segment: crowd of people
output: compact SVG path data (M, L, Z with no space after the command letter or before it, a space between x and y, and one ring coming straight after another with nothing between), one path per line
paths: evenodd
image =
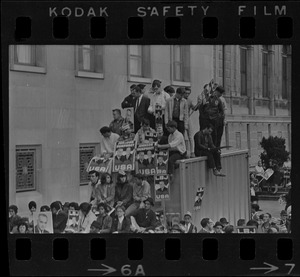
M113 109L113 121L107 126L100 127L100 155L108 158L114 156L115 146L118 141L134 141L138 144L145 143L145 132L159 133L159 139L155 146L157 150L169 149L168 172L171 182L177 160L185 158L207 156L208 168L212 170L215 176L226 177L221 171L220 145L226 120L226 102L223 96L224 88L212 82L205 85L203 90L197 99L197 104L194 105L189 97L192 89L188 87L179 87L175 90L172 86L167 86L162 90L160 80L154 80L150 89L146 91L144 84L131 85L130 91L121 104L122 109L127 109L125 118L122 117L121 109ZM200 223L202 227L199 231L192 222L192 216L189 211L184 215L182 220L175 224L167 222L165 213L153 211L154 202L148 179L142 174L120 170L113 175L107 172L101 174L94 170L89 172L90 200L79 204L74 202L62 204L59 200L48 206L39 207L41 212L52 212L53 233L66 233L69 225L68 216L70 211L79 211L78 225L77 233L128 233L132 232L147 233L235 233L235 228L224 218L214 223L211 218L203 218ZM28 217L20 218L17 206L13 205L9 206L9 232L14 233L32 233L34 228L33 223L33 214L37 209L36 203L32 201L28 205L30 212ZM256 226L257 232L275 232L274 228L279 231L285 230L282 226L286 224L286 230L290 231L290 221L283 212L281 219L272 221L271 214L267 218L266 214L257 216L257 210L251 220L242 224L246 226ZM190 115L198 109L200 130L193 136L192 125L190 121ZM127 153L126 159L130 160L130 152ZM158 130L158 125L163 128ZM43 222L39 220L41 227Z
M85 202L79 204L75 202L67 203L62 204L60 201L55 201L49 206L45 205L40 207L40 212L52 212L53 229L53 233L68 233L69 228L74 224L77 229L76 233L96 233L100 234L117 233L213 233L268 233L291 233L291 214L288 214L286 210L282 210L280 214L280 218L275 218L269 213L264 213L258 214L260 210L258 204L252 204L251 219L247 221L244 219L239 219L234 226L224 217L215 222L210 218L203 218L200 223L202 227L198 230L192 220L192 215L189 211L185 213L182 220L172 222L166 220L166 215L161 211L154 212L153 208L154 204L152 197L140 201L139 208L132 212L127 213L128 209L124 204L117 205L115 209L111 210L109 206L103 202L99 203L96 209L92 204ZM32 200L28 205L29 209L28 217L20 217L18 214L18 208L14 205L9 206L9 230L11 234L50 233L45 229L46 221L47 218L43 218L44 214L40 214L36 227L32 221L33 213L37 211L37 204ZM77 221L70 221L68 215L73 211L78 211L79 217Z

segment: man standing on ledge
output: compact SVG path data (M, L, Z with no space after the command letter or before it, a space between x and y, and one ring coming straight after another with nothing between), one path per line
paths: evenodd
M184 159L186 156L186 147L184 138L182 133L177 130L177 123L174 121L169 121L166 126L167 129L170 134L168 138L168 144L157 145L158 149L169 149L169 159L168 169L171 179L174 172L175 164L177 160Z
M220 172L221 168L220 155L220 151L216 149L212 139L211 134L213 131L213 126L209 124L203 129L204 130L199 131L194 135L195 149L195 155L196 157L203 156L207 156L208 167L209 169L213 169L213 174L217 176L224 176L226 175Z

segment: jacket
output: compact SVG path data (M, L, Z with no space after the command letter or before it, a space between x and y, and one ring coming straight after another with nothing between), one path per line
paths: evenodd
M204 135L202 131L198 131L194 136L195 150L195 156L197 157L201 156L201 151L206 150L208 149L206 148L215 148L214 144L213 143L211 135ZM208 139L208 141L205 140L205 137L209 138Z
M52 215L53 217L53 229L54 233L62 233L64 230L66 226L68 218L68 215L64 212L61 210L60 209L57 213Z
M112 224L113 220L112 217L106 214L104 216L100 216L100 214L97 218L97 223L98 221L101 225L101 228L100 233L110 233L111 231Z
M119 221L117 216L113 219L111 231L112 233L117 231L120 233L130 233L130 228L131 222L130 218L129 218L125 216L122 223L121 229L122 230L118 231L118 220Z
M148 110L150 103L150 99L144 96L142 96L138 107L135 110L134 116L135 120L135 124L140 125L140 124L144 118L148 118ZM136 98L134 103L134 107L136 107L136 102L137 102L139 98ZM135 129L137 130L141 127L139 126L135 126Z
M115 190L115 205L117 201L122 201L125 208L127 208L132 204L133 200L133 186L128 183L123 184L125 185L118 184L116 185Z
M185 128L188 129L188 105L186 99L182 98L180 101L180 114L179 119L180 121L184 121ZM165 124L169 123L167 122L173 120L173 116L174 100L175 96L172 96L166 100L165 113Z
M125 98L121 104L122 109L127 108L134 107L135 101L135 99L131 94L126 97Z

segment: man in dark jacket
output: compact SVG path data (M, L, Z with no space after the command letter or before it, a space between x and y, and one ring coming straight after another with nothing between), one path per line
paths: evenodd
M154 230L156 225L156 216L155 212L151 209L154 204L153 199L149 197L145 200L144 199L145 208L143 208L139 209L134 217L136 225L132 219L132 223L135 225L136 229L137 232L141 232L143 233L148 231L149 230Z
M220 155L220 151L217 150L212 140L211 134L213 130L213 126L209 124L203 130L199 131L194 135L195 149L195 155L196 157L203 156L207 156L208 166L209 169L213 169L213 174L217 176L226 176L220 172L221 168Z
M134 107L135 102L134 93L134 88L137 86L134 84L130 86L130 90L131 94L126 97L125 98L121 104L122 109L133 107Z
M134 95L135 99L134 112L135 110L134 117L134 123L135 133L140 129L141 125L141 124L145 118L148 119L148 108L150 104L150 99L142 94L141 88L137 86L134 89Z
M61 206L58 201L54 201L56 202L51 203L50 207L52 212L53 222L53 229L54 233L62 233L64 230L66 226L68 218L68 215L63 212L61 208Z

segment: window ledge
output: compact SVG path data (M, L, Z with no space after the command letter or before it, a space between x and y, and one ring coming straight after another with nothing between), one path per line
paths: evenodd
M132 82L145 83L151 84L152 83L152 79L150 78L143 77L133 76L128 76L128 81Z
M11 70L18 71L28 72L35 73L46 74L46 69L45 67L41 67L29 65L14 64L12 65L11 66Z
M77 77L91 78L98 79L104 79L104 74L102 73L93 72L81 71L77 71L76 76Z
M179 86L190 87L191 86L191 82L180 81L176 81L172 80L171 84L175 86Z

